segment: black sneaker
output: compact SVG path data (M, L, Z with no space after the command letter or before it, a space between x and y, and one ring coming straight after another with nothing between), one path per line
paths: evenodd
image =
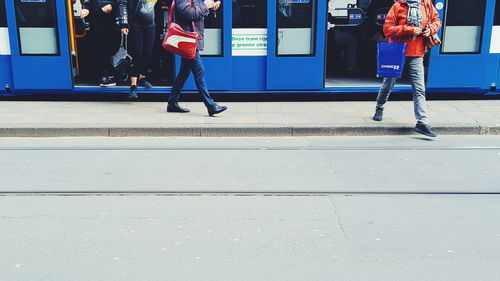
M418 133L425 135L429 137L437 137L437 133L436 135L432 130L432 127L427 124L421 123L422 122L417 122L417 123L414 130Z
M374 115L372 119L375 121L382 121L383 117L383 110L385 109L381 108L376 108L375 114Z
M107 87L116 86L116 83L113 77L109 76L105 76L101 78L100 88L101 87Z
M143 87L147 88L151 88L154 86L151 83L144 78L142 78L138 80L137 85Z
M137 90L137 86L133 85L132 85L130 89L129 98L130 99L137 99L138 97Z

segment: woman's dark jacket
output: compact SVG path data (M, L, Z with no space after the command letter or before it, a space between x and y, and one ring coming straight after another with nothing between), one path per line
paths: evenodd
M138 11L140 2L142 0L117 0L118 2L119 11L118 16L117 18L118 22L122 28L128 28L131 20L134 18ZM171 4L171 1L161 0L157 1L159 5L165 5L165 3L170 2Z
M199 34L198 47L199 50L203 50L204 44L204 19L210 12L206 5L199 0L181 0L176 0L175 17L175 22L181 26L185 31L193 31L193 27L192 23L194 20L196 30ZM192 8L191 5L191 1L192 1Z

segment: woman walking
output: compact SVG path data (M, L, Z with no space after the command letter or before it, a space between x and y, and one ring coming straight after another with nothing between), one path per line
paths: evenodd
M205 81L205 73L199 52L199 50L203 50L204 28L204 19L209 13L210 9L216 10L220 8L221 1L214 2L213 0L175 0L175 22L181 26L186 31L193 32L193 21L197 33L199 33L198 48L194 59L188 59L182 58L181 63L180 70L174 82L168 101L167 112L173 112L186 113L190 110L179 106L178 102L180 97L180 93L190 73L192 71L198 91L203 98L204 103L210 116L223 112L228 107L218 105L209 94Z
M417 122L415 129L416 132L432 137L437 137L428 123L426 111L425 78L423 59L425 52L425 40L431 36L436 34L441 26L441 24L438 13L430 0L397 0L389 11L383 28L385 36L392 39L395 35L399 42L407 43L406 66L409 70L413 92L414 112ZM397 79L398 78L384 78L383 83L378 95L375 114L373 120L382 122L384 106Z
M138 99L137 90L137 86L142 86L146 88L151 88L152 84L146 80L146 74L150 67L154 41L155 43L155 5L158 0L119 0L119 20L121 27L121 32L128 36L128 53L132 56L133 60L130 72L131 80L129 99Z

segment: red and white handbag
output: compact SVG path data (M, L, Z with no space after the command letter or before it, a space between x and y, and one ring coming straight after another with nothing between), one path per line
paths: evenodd
M172 21L175 13L175 0L173 0L170 12L168 26L168 31L166 35L162 44L163 48L173 53L181 56L187 59L191 59L195 58L198 42L199 35L196 31L194 21L192 22L193 26L193 32L188 32L184 31L180 25ZM192 0L191 1L191 8L192 6Z

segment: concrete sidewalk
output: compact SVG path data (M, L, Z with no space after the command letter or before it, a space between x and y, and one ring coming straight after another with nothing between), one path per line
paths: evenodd
M0 137L105 136L268 136L377 135L412 134L415 122L413 114L413 105L411 101L391 101L386 106L384 121L376 122L371 120L374 110L374 102L256 102L220 103L228 106L229 110L216 117L209 117L202 102L190 103L181 103L192 110L190 114L165 113L166 103L154 102L47 102L3 101L0 104ZM473 100L469 101L429 101L429 118L437 133L443 135L500 135L500 100Z

